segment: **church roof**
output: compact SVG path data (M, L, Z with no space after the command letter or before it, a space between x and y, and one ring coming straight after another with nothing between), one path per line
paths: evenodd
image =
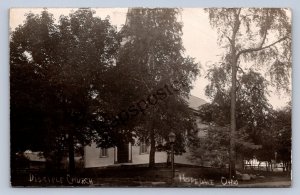
M189 105L190 108L196 110L200 109L199 108L199 106L200 106L207 103L206 101L198 97L191 95L190 95L187 101Z

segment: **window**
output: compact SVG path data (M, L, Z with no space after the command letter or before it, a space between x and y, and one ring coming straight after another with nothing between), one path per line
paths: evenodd
M148 152L147 148L148 148L145 142L141 142L140 145L140 154L144 154Z
M108 157L108 152L107 148L100 148L100 158L104 157Z

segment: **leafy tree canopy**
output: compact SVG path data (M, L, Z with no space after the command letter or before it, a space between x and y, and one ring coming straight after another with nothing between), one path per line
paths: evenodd
M29 13L26 18L24 25L19 26L11 34L10 40L11 88L11 126L12 152L27 149L50 151L57 147L52 146L58 138L68 135L83 144L89 143L94 136L97 128L93 123L94 119L95 107L100 110L109 107L109 95L105 94L111 78L104 76L113 68L119 44L116 28L111 25L108 19L103 19L93 16L94 11L87 9L80 9L67 16L61 16L57 25L52 14L45 10L40 14L36 15Z

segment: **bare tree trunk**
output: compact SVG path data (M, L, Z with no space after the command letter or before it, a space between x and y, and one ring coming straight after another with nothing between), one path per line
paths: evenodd
M236 130L236 87L237 89L236 84L237 64L237 60L235 55L233 56L232 73L232 80L231 85L232 83L231 90L231 110L230 108L231 116L231 120L230 139L230 178L232 177L236 177L236 157L235 148Z
M235 14L235 19L233 31L230 41L231 45L230 59L231 65L232 74L231 83L231 99L230 116L231 120L230 121L231 124L230 129L230 152L229 157L230 155L229 172L230 170L229 176L230 178L235 177L236 179L236 153L235 149L236 135L236 93L237 87L236 82L237 84L237 77L236 79L238 66L238 61L239 55L238 57L235 43L236 35L240 27L240 23L239 16L241 9L238 9Z
M149 167L154 167L155 165L155 149L156 151L155 144L155 135L154 128L151 128L150 131L150 147L149 162Z

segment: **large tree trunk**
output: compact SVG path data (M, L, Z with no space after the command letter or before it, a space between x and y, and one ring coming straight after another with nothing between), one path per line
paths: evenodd
M236 35L240 27L240 23L239 16L241 8L240 10L239 8L235 14L235 19L233 31L231 39L231 68L232 72L231 85L231 100L230 115L231 119L230 124L231 122L230 135L230 152L229 157L230 155L229 172L229 176L230 178L235 177L236 179L236 153L235 149L236 133L236 95L237 85L236 87L237 80L236 75L237 77L238 61L239 56L237 56L236 45L235 44Z
M155 135L154 128L151 128L150 131L150 148L149 163L149 167L154 167L155 165L155 149L156 151L155 144Z
M230 139L230 166L229 164L230 172L230 177L236 177L236 171L235 166L236 162L235 145L236 124L236 81L237 67L237 63L235 55L234 57L232 67L232 83L231 90L231 111L230 109L231 115L231 120Z

